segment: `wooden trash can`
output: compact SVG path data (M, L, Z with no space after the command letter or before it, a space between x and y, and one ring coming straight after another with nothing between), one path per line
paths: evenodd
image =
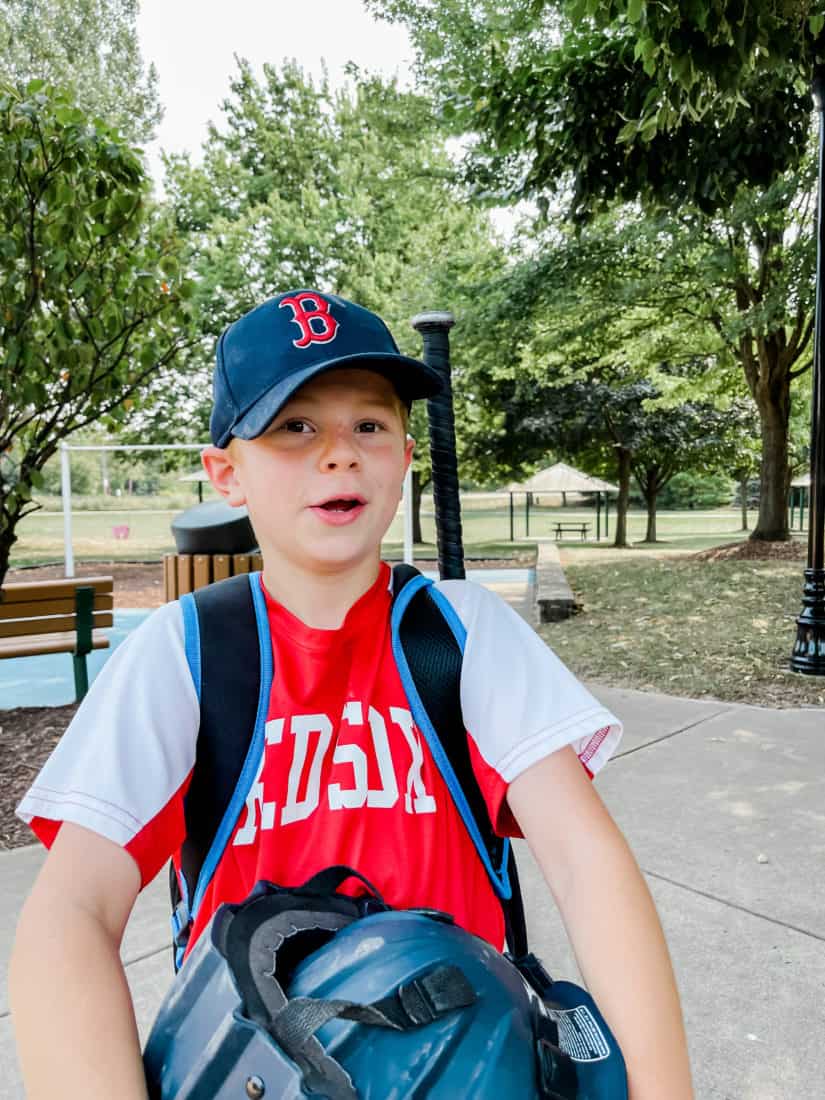
M240 573L246 573L262 569L262 557L260 553L230 555L224 554L168 554L164 556L164 595L167 602L212 583Z

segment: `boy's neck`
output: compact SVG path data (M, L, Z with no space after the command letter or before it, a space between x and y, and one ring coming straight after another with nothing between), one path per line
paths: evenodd
M264 555L263 581L269 595L310 628L332 630L339 629L352 605L373 586L378 576L381 562L379 553L375 558L358 564L358 566L320 572L298 567L293 563L275 555Z

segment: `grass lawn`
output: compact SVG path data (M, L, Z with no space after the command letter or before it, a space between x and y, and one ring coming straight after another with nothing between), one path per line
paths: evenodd
M173 506L169 497L140 497L114 508L114 498L91 498L72 514L72 540L76 560L159 560L164 553L175 552L170 523L181 509ZM513 533L516 543L510 543L510 514L500 499L483 494L462 495L462 526L465 549L473 556L484 555L483 547L499 547L490 557L519 557L535 537L552 537L556 520L590 523L590 540L584 543L566 541L563 546L594 550L595 518L593 511L571 508L534 508L530 514L530 534L526 536L523 509L514 511ZM639 554L692 551L741 538L739 515L734 509L706 511L660 512L658 528L661 541L651 548L640 542L645 532L645 513L630 511L627 531ZM63 519L54 499L48 499L48 507L25 518L17 528L18 540L12 549L11 565L20 566L59 562L63 556ZM422 498L421 522L424 544L435 546L435 529L431 497ZM386 535L385 548L401 547L403 536L403 517L399 510ZM128 537L116 538L114 530L128 527ZM108 503L105 509L93 508L103 499ZM601 548L611 544L602 533ZM611 540L614 531L611 511Z
M801 608L803 562L654 560L635 560L566 564L565 574L584 610L568 621L540 625L539 632L578 676L607 684L665 693L783 707L825 704L825 677L804 677L788 671L787 665L796 632L795 620Z

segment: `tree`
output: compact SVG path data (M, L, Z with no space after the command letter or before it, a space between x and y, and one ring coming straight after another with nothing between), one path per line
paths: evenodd
M505 438L518 438L523 460L527 463L546 459L548 453L577 462L590 472L615 478L619 486L614 546L627 547L627 521L632 475L636 478L647 505L647 529L644 542L657 542L656 515L658 493L681 471L708 471L727 467L734 462L742 437L753 431L753 408L747 403L735 403L723 410L703 401L672 405L656 404L661 394L648 379L634 379L619 370L608 371L603 368L589 377L561 382L550 373L544 379L519 377L501 382L500 394L507 421Z
M158 100L157 75L153 65L146 71L140 55L136 24L138 0L0 0L0 77L22 89L34 78L66 89L78 107L91 117L99 116L131 141L149 141L163 113Z
M5 574L18 522L38 507L32 500L45 464L68 434L102 419L111 425L122 423L131 405L139 402L148 382L171 363L189 338L187 301L192 286L181 278L176 253L178 245L167 217L151 205L141 159L116 133L99 120L92 121L61 92L32 81L23 96L11 86L0 87L0 452L5 458L0 494L0 582Z
M760 513L752 538L787 539L787 443L792 379L809 367L814 257L810 202L813 175L809 149L811 107L808 86L813 65L825 57L825 17L810 4L780 5L773 0L733 7L718 0L672 6L636 0L550 2L546 0L513 0L498 6L461 0L418 6L404 0L373 0L374 8L411 26L425 78L455 127L469 137L468 171L479 193L505 200L532 198L546 211L555 195L565 201L573 217L585 221L609 203L643 200L647 212L687 214L707 240L706 253L719 264L705 264L704 290L734 300L714 321L735 355L760 413L762 441Z
M209 131L201 167L182 156L168 160L167 191L195 271L202 343L198 353L203 384L193 387L191 372L176 396L163 403L179 408L184 429L204 431L210 396L206 374L217 336L226 324L267 297L290 286L316 286L350 297L386 318L403 352L420 355L420 338L410 328L411 317L427 308L452 308L458 318L452 345L459 430L465 436L470 424L484 430L477 415L462 415L465 371L480 369L483 338L473 318L486 289L506 266L502 249L494 238L487 216L466 203L429 100L423 96L399 90L395 83L351 70L349 86L334 94L325 80L315 83L295 65L265 66L260 80L242 60L223 109L223 122ZM424 407L413 410L412 433L418 441L414 467L415 504L430 478L429 448ZM418 508L414 515L420 537Z
M552 223L532 256L513 269L505 309L519 316L523 333L521 370L536 362L540 376L550 365L566 376L585 376L602 364L612 368L619 364L637 377L650 377L670 404L703 401L724 405L748 393L758 408L761 439L760 510L754 538L788 538L787 507L791 397L795 379L802 379L810 367L813 320L814 234L810 182L813 166L807 161L804 168L789 174L761 193L742 188L729 208L710 216L690 208L658 216L620 206L574 231Z
M799 162L804 154L810 116L808 86L813 63L825 56L824 19L809 3L781 5L769 0L733 8L726 0L698 0L688 5L667 5L641 0L533 0L436 0L423 4L407 0L367 0L378 15L407 24L418 52L420 74L455 129L469 137L469 167L480 191L508 199L531 197L545 204L550 193L565 193L577 215L591 215L604 201L642 197L650 203L688 202L710 213L730 200L741 182L762 187Z
M702 403L689 403L677 406L643 409L637 423L636 442L632 452L631 465L647 506L647 524L644 542L657 543L657 497L677 473L687 471L711 471L730 468L736 461L742 439L749 438L753 430L753 408L741 403L723 411Z

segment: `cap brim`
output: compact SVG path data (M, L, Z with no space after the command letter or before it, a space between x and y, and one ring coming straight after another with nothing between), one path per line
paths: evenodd
M409 405L415 399L433 397L443 390L442 378L436 370L419 360L409 357L376 352L372 353L358 353L328 361L291 374L268 390L242 414L217 445L225 447L232 436L247 440L255 438L263 433L281 409L299 388L316 376L334 369L362 366L387 378L394 386L402 399Z

